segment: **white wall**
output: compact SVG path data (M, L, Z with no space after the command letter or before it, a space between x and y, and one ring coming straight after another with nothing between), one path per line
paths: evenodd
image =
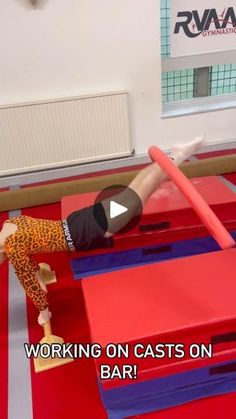
M159 30L159 0L40 0L45 3L43 8L35 10L27 7L27 0L0 0L0 105L43 99L120 90L128 90L130 94L130 102L132 137L137 153L144 153L150 144L156 142L165 148L175 141L190 138L200 131L204 130L209 142L222 142L235 138L236 124L236 110L231 110L165 120L161 120L161 95L160 76L161 72Z

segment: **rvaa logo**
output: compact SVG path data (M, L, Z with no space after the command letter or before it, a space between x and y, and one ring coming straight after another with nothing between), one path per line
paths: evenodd
M217 13L216 9L205 9L202 15L200 17L200 12L196 10L190 11L184 11L178 12L177 17L186 19L179 21L175 24L174 34L179 34L182 28L187 37L192 38L198 37L200 35L206 36L219 35L232 34L236 34L236 16L235 12L234 7L225 8L221 14Z

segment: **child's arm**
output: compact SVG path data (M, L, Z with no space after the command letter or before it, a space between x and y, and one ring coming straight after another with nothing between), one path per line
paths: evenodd
M46 294L42 289L40 285L39 281L37 277L37 273L39 270L38 264L35 261L32 256L27 254L24 250L24 247L21 248L19 241L15 246L11 245L11 238L6 244L5 249L6 256L13 266L16 274L19 280L27 295L33 302L39 312L43 311L48 308L48 302Z

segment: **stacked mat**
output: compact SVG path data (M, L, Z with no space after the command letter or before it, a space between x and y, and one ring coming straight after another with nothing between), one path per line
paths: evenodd
M170 259L178 257L219 250L218 246L204 227L186 199L172 182L165 182L162 188L156 191L149 200L144 208L140 224L126 233L114 235L114 247L110 249L102 249L72 254L72 270L75 278L80 279L103 272ZM236 235L236 194L216 176L191 179L192 183L231 233ZM73 211L93 204L98 193L95 192L65 197L62 200L62 217L65 218Z
M92 267L89 272L87 259L83 268L85 276L92 272L95 276L90 276L82 282L85 302L90 327L92 343L99 344L102 350L102 356L95 359L97 377L102 399L110 419L119 419L136 415L157 411L210 396L234 392L236 388L236 308L234 298L236 287L234 269L236 249L228 249L236 244L204 202L199 194L176 173L176 167L171 168L171 162L156 149L150 149L150 154L168 173L184 192L203 221L222 248L228 250L221 250L207 235L206 230L187 202L171 183L166 183L167 193L156 193L145 207L140 225L126 234L116 235L114 248L106 256L107 250L90 252L90 263ZM193 180L193 184L225 225L233 231L235 227L235 220L231 218L235 211L235 194L231 191L216 177ZM75 196L69 201L64 202L63 209L64 217L77 208ZM93 203L95 196L85 196L86 203L80 202L80 207ZM108 347L121 351L110 356L106 353ZM190 256L194 239L198 255ZM163 263L156 263L156 254L161 259ZM121 265L126 268L120 272ZM78 262L83 262L80 255ZM166 261L170 256L172 261ZM202 243L196 242L201 238Z
M82 282L86 307L90 326L92 343L99 343L103 349L103 356L95 361L99 386L104 405L107 410L109 419L118 419L166 408L204 397L236 391L236 344L235 265L236 249L222 251L163 262L145 266L127 269L121 272L114 272L88 278ZM122 372L123 365L137 365L137 377L122 379L114 377L105 380L101 378L102 365L106 364L112 369L116 363ZM105 354L105 348L111 343L129 347L129 357L110 359ZM184 345L184 358L176 357L176 346L172 350L171 357L166 351L165 356L156 356L155 345ZM206 353L192 354L191 349L193 344L198 344L200 348L212 348L212 356ZM145 353L145 349L149 348L149 356L136 358L134 355L137 344L139 349L138 355ZM150 347L154 349L150 356Z

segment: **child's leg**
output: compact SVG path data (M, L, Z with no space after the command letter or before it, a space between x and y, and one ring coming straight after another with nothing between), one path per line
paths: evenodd
M148 166L138 173L134 180L129 184L129 188L115 197L118 203L130 209L126 213L112 219L109 218L110 200L102 201L107 217L108 223L108 229L105 236L108 237L117 232L127 225L133 217L137 216L137 209L139 205L137 205L137 200L140 199L143 206L152 194L163 181L167 179L167 176L157 164L153 163ZM192 141L186 144L177 144L172 148L170 158L174 161L176 165L179 165L191 156L201 145L204 139L202 136L196 138ZM136 199L132 191L136 193L137 197Z
M144 204L151 195L163 181L167 179L167 175L162 170L155 162L141 171L130 184L129 187L137 193ZM204 136L199 136L192 141L186 144L178 144L174 145L170 153L170 157L178 167L181 164L193 154L200 147L204 140Z

